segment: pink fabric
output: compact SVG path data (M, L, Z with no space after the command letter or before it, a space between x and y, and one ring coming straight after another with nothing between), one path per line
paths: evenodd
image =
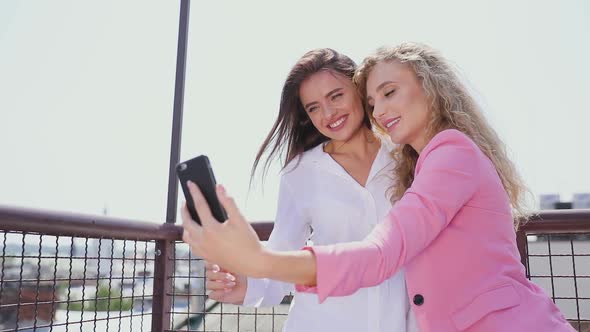
M317 287L297 287L298 291L317 293L321 302L329 296L341 296L351 294L359 288L377 285L396 272L400 267L405 266L408 292L421 332L468 331L472 332L521 331L551 332L574 331L547 295L526 278L517 247L508 197L492 163L468 137L456 130L445 130L435 136L423 150L417 162L415 180L402 199L395 204L389 215L364 241L307 248L315 253L317 261Z

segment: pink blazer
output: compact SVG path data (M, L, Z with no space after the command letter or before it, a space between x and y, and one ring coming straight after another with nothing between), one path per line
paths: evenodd
M468 331L473 332L506 332L519 331L551 332L574 331L545 292L527 279L517 249L509 200L493 164L470 138L456 130L445 130L435 136L423 150L418 160L413 184L391 210L388 216L364 241L306 248L315 253L317 261L317 286L312 288L298 286L298 291L317 292L321 302L329 296L339 296L351 294L359 288L377 285L393 274L401 267L405 267L408 293L420 330L426 332Z

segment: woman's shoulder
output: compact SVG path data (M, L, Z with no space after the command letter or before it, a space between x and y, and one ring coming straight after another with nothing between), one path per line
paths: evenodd
M428 143L420 153L417 164L417 170L427 163L432 164L436 164L464 168L477 168L486 157L473 140L464 133L455 129L447 129L436 134Z
M434 150L442 148L453 148L462 150L466 150L479 151L478 147L472 139L464 133L456 129L446 129L436 134L428 143L420 154L422 155L426 155Z
M290 178L297 177L309 171L308 165L317 162L321 159L321 154L323 151L323 144L320 144L308 150L301 153L294 158L281 170L280 175L283 179L285 177Z

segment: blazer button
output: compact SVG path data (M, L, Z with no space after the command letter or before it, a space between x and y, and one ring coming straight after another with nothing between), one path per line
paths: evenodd
M424 299L423 295L419 294L416 294L413 298L413 303L418 306L419 306L423 305L424 301Z

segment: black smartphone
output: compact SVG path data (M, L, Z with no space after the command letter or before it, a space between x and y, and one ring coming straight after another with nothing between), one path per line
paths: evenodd
M176 167L176 172L180 182L186 201L188 210L192 218L199 224L201 223L195 208L192 196L187 185L187 181L191 181L199 187L205 198L209 206L214 217L220 222L224 222L227 218L226 213L219 201L216 192L216 182L208 156L202 155L195 158L179 163Z

